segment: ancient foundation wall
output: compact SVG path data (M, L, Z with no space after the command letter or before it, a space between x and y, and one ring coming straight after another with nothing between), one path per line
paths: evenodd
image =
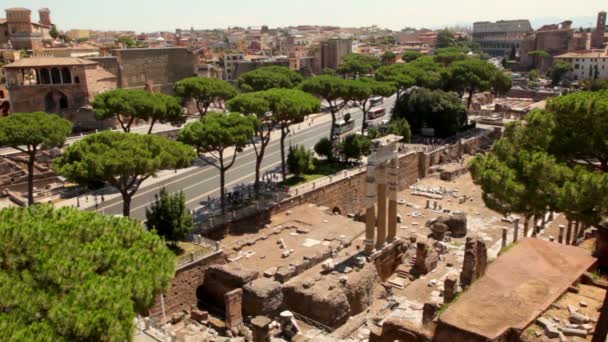
M430 342L433 340L430 332L423 330L419 327L413 325L406 320L394 319L388 319L383 323L381 332L371 331L369 342L391 342L395 341L406 342ZM452 341L450 338L444 341Z
M178 269L170 287L164 295L165 315L169 316L182 310L188 310L196 306L198 302L197 293L197 289L203 285L205 278L207 269L211 266L225 263L224 253L220 250L198 261ZM162 309L160 300L160 296L157 296L154 306L148 311L148 315L153 316L158 315L162 313Z

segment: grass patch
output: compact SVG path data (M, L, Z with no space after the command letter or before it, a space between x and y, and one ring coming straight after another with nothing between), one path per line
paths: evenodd
M464 292L464 291L457 293L453 300L450 302L441 306L441 307L437 312L435 315L435 318L439 317L441 315L454 303L459 299Z
M349 163L336 162L332 162L325 160L314 160L315 168L312 173L299 176L295 176L289 177L286 181L281 183L281 185L292 187L307 183L325 177L332 175L344 170L350 169L353 165Z
M464 243L460 241L452 241L451 243L454 247L458 248L464 245Z
M517 245L517 243L510 243L512 244L508 244L506 247L502 248L498 254L498 256L499 256L507 252Z

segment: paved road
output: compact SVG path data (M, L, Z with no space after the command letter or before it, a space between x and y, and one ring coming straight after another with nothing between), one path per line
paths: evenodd
M219 196L219 172L214 166L201 166L191 171L177 175L174 177L153 185L140 189L132 199L131 208L131 217L141 219L145 218L145 209L154 199L154 195L158 193L163 186L169 192L184 191L189 209L194 209L200 207L200 202L206 200L208 196L214 197ZM253 182L255 173L255 153L252 148L248 148L237 156L235 164L226 174L226 190L236 185ZM291 134L285 145L303 145L311 149L321 138L329 136L330 121L316 124L311 127L305 127L305 123L301 124L303 129ZM266 151L261 173L280 166L280 141L277 139L270 142ZM98 211L108 214L122 214L122 201L119 197L111 200L106 200L103 205L99 206ZM355 120L356 128L360 130L362 119L362 112L357 109L350 109L351 117ZM395 97L386 99L384 106L389 114L394 105ZM324 120L320 116L316 121Z

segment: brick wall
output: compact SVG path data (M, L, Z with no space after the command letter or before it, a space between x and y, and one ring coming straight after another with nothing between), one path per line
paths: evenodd
M220 250L198 261L181 268L177 270L171 286L164 295L165 313L167 317L182 310L189 310L197 305L198 301L197 296L197 291L199 287L203 285L207 268L210 266L225 263L224 253ZM160 315L162 311L160 300L160 296L158 296L153 307L148 310L148 315L153 316Z
M153 90L168 93L172 93L174 83L184 78L190 77L195 75L195 71L196 59L193 53L184 48L163 48L159 49L128 49L112 50L112 54L117 57L118 63L120 65L119 86L123 88L139 88L143 89L147 84L151 85Z

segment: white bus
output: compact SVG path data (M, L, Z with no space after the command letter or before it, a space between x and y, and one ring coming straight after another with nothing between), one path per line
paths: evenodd
M355 122L354 120L350 120L347 122L343 120L341 120L336 122L334 132L335 132L335 136L339 138L338 139L340 142L344 136L345 137L350 133L354 131L355 126Z
M368 113L367 118L370 122L371 121L381 118L385 116L386 112L385 108L381 107L376 107L378 108L372 108Z
M382 105L384 102L384 98L380 96L376 96L371 98L370 99L370 104L372 108L375 107Z

